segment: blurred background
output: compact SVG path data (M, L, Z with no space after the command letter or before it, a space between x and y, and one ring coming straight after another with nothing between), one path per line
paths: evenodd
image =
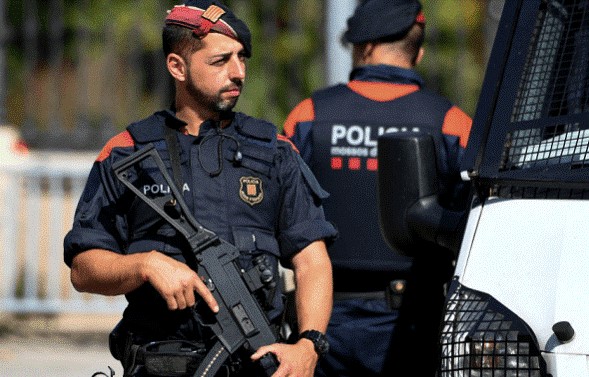
M2 337L19 335L25 327L36 332L107 332L119 317L124 307L124 299L83 295L73 291L62 255L62 240L71 223L75 207L94 158L105 142L132 122L170 105L173 91L172 83L166 71L161 46L161 29L166 11L180 2L165 0L0 0L0 246L0 377L2 373ZM315 89L347 80L351 64L350 50L338 42L358 0L225 0L226 4L249 24L253 38L253 55L248 64L248 78L236 110L272 121L280 128L289 111ZM481 85L504 0L422 0L427 21L425 57L419 69L429 88L439 91L474 116Z
M52 149L98 149L100 144L133 120L146 116L170 103L172 88L161 50L161 29L165 11L178 2L163 0L0 0L0 122L17 125L31 148ZM346 80L349 63L349 52L338 43L346 21L357 0L323 1L299 0L227 0L227 4L249 24L253 35L253 55L248 64L247 86L239 104L239 110L258 117L262 117L281 125L289 110L312 91L326 84ZM423 0L427 21L427 55L420 69L430 87L441 91L473 115L490 45L502 6L501 0Z

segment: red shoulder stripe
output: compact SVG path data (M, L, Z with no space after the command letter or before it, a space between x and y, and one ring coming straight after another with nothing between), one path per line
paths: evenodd
M442 129L442 133L456 136L460 138L460 144L464 149L468 142L470 132L472 124L472 119L458 107L454 106L446 113L446 115Z
M284 124L283 129L284 134L288 137L292 137L294 135L297 124L301 122L313 121L315 116L314 111L314 107L311 98L307 98L301 102L291 111L286 120Z
M97 162L101 162L110 156L111 151L115 148L120 147L130 147L134 145L134 142L129 132L128 131L124 131L110 139L103 148L96 160Z

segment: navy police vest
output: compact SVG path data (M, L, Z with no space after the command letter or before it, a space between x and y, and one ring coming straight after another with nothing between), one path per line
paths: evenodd
M197 144L194 137L179 137L180 133L174 130L174 137L178 137L180 152L179 157L185 189L179 187L184 193L184 199L198 221L220 237L236 246L240 250L239 264L246 270L253 268L253 258L261 254L268 254L273 271L278 275L279 244L274 232L278 208L275 204L280 193L280 186L269 183L275 175L275 160L277 145L276 128L271 124L238 114L234 120L235 130L230 135L239 141L239 151L242 156L238 166L232 164L235 155L237 143L228 138L222 145L222 149L218 150L218 135L200 149L203 139ZM128 218L129 236L127 249L129 253L141 252L154 249L185 263L181 249L187 246L182 238L177 236L177 232L139 198L133 196L129 202ZM176 127L180 125L175 117L164 111L131 125L127 129L133 137L137 151L150 143L154 145L172 176L172 163L165 137L165 127ZM130 305L125 312L125 317L135 319L150 316L170 316L176 318L177 314L168 312L164 302L156 291L149 285L145 285L126 295ZM148 159L141 163L141 177L136 184L144 190L151 191L147 195L159 195L155 191L170 192L153 162ZM273 301L267 310L269 318L276 319L283 310L282 296L272 292ZM240 177L245 177L254 181L240 191L236 183L240 182ZM221 163L223 167L217 176L211 177L209 172L218 168ZM154 183L154 189L143 185L143 181ZM198 153L204 153L203 159L199 159ZM201 163L209 169L204 169Z
M312 129L312 157L310 165L323 188L331 194L324 202L325 217L335 224L339 232L339 239L328 249L335 269L370 271L407 271L411 266L412 259L401 255L390 249L380 233L377 200L377 137L383 133L405 131L430 132L438 142L442 139L441 130L446 113L452 106L450 102L428 90L420 90L392 101L382 102L373 101L358 94L342 84L316 92L312 97L315 113L315 119Z

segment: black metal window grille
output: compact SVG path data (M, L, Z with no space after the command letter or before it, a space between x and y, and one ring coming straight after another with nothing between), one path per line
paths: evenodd
M446 305L445 316L441 336L441 350L440 377L513 377L517 376L536 377L546 376L546 368L545 363L541 356L533 334L529 332L527 325L518 317L489 295L469 289L454 282L453 288Z
M589 8L586 1L578 0L544 0L539 12L516 98L512 115L512 122L528 121L542 118L583 113L589 109Z
M501 86L488 140L485 146L479 174L482 191L503 197L548 198L589 198L589 123L586 118L589 111L589 0L538 0L522 2L522 15L533 15L532 22L520 18L513 32L511 50Z
M539 168L551 165L569 164L571 169L589 167L589 130L581 130L579 122L546 127L514 131L509 133L508 132L505 151L506 155L501 164L500 170Z
M521 79L512 116L512 122L536 119L541 118L544 99L548 90L550 79L559 45L555 36L559 36L562 32L562 23L557 19L544 12L539 12L533 36L534 42L530 44L523 75Z

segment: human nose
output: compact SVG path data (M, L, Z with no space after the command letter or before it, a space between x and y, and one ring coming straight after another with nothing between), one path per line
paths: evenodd
M245 61L240 57L239 56L232 59L232 63L230 66L230 75L231 79L236 79L243 80L245 79L246 71Z

